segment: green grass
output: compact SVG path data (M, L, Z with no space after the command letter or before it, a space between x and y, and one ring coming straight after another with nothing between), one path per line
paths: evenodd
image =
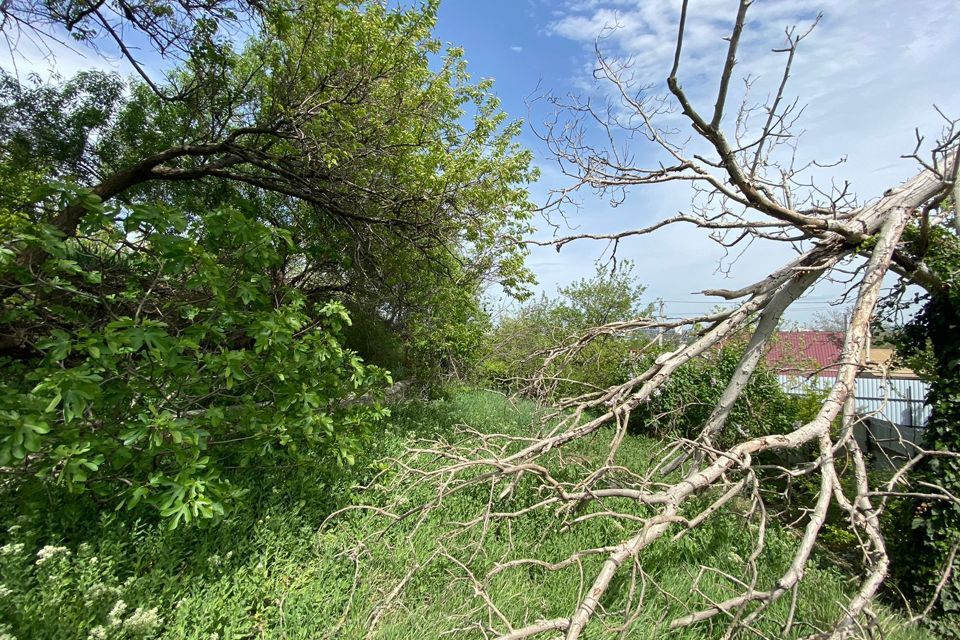
M558 561L579 548L609 544L629 536L630 530L599 519L563 531L549 511L489 529L484 537L452 538L453 522L474 516L487 497L484 487L454 495L421 523L413 517L374 537L387 521L371 513L355 511L319 527L333 509L363 502L382 503L401 496L414 505L428 494L384 479L367 493L351 490L346 481L330 485L325 469L302 467L237 478L250 489L250 506L214 527L167 530L157 524L98 509L91 503L55 496L18 512L7 495L3 514L13 531L0 533L0 568L6 596L0 599L0 622L18 639L107 637L112 638L358 638L367 634L370 619L414 564L433 558L384 609L373 635L379 638L435 638L459 628L451 637L483 637L472 622L493 622L460 567L434 554L443 539L448 549L465 550L478 543L479 551L466 564L480 577L500 558L526 556ZM713 638L722 635L722 619L669 634L664 623L705 601L691 588L701 565L710 565L739 576L753 540L742 519L724 515L673 543L657 542L640 556L646 583L645 602L628 638ZM400 453L414 437L450 436L454 425L467 424L479 430L521 433L529 429L533 408L527 404L515 407L491 392L458 390L445 400L401 406L371 453L370 462ZM516 623L570 614L584 585L575 566L560 573L525 567L498 575L488 587L500 611ZM854 584L827 556L815 558L801 589L794 635L803 636L834 621ZM759 587L769 588L787 565L797 533L780 525L768 530ZM657 449L654 441L634 437L625 441L620 461L637 469L649 464ZM612 611L629 598L629 567L624 568L602 603ZM606 442L599 438L578 444L565 454L589 463L605 453ZM758 626L768 637L779 637L788 603L774 605ZM881 611L887 638L923 638L922 632L904 628L897 616ZM714 574L699 581L702 591L714 599L733 594L729 581ZM602 616L584 638L614 637L604 624L619 624L620 618ZM37 565L36 552L47 544L68 548ZM514 507L534 497L522 483L512 500ZM584 577L589 580L601 560L583 562ZM367 539L358 564L350 556L360 539ZM126 605L124 611L110 619L119 599ZM139 618L129 621L139 607Z

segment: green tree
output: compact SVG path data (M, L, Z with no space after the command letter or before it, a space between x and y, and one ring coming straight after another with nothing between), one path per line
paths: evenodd
M89 72L66 81L0 81L0 180L0 221L5 233L0 245L0 462L25 488L48 485L95 493L113 502L150 505L173 523L217 516L238 497L224 469L305 457L335 473L354 462L386 412L377 400L390 375L346 346L347 305L386 325L417 360L416 371L435 375L454 358L468 358L483 322L475 294L490 278L517 292L528 279L521 250L507 240L526 228L530 155L514 143L519 125L507 123L488 82L471 83L460 49L443 50L431 35L437 5L392 10L376 2L317 0L259 15L258 30L239 48L228 38L191 32L189 49L164 81L127 82L116 76ZM204 17L190 14L191 29L211 28Z
M620 261L618 268L609 270L597 265L595 275L591 278L583 278L559 290L558 308L562 321L571 333L615 322L624 322L653 315L653 305L642 301L646 288L638 283L634 272L635 266L632 261Z

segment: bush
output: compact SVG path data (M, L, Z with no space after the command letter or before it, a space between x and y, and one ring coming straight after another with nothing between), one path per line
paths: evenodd
M598 267L595 276L559 289L557 297L549 298L544 295L520 308L516 314L504 317L490 332L487 342L487 356L481 361L480 374L489 380L515 389L523 389L539 374L543 374L546 396L553 398L577 394L623 381L631 365L631 352L646 345L650 338L646 336L604 336L592 341L570 358L556 362L547 371L541 371L544 357L549 349L575 339L584 332L596 326L646 317L652 313L652 305L642 302L645 287L636 282L631 261L623 261L615 272Z
M23 493L42 484L70 492L91 492L100 498L129 507L148 504L172 524L220 516L240 495L222 475L224 467L258 460L265 465L306 454L323 465L350 465L386 411L375 403L348 402L351 397L378 392L391 379L384 370L366 364L343 344L342 330L351 320L340 303L311 303L295 289L280 286L266 274L287 258L290 236L239 208L221 208L190 218L171 207L137 205L128 210L89 198L83 239L63 237L44 225L23 223L0 244L1 269L16 276L19 288L0 309L0 334L22 333L33 350L0 360L0 464L22 484ZM38 270L27 270L13 257L24 248L38 247L47 257ZM84 194L70 189L44 189L41 200L72 201Z
M636 409L631 417L631 424L652 434L672 434L694 440L716 405L739 362L745 345L731 342L691 360L679 368L651 399ZM814 416L818 407L815 393L809 396L794 396L785 392L780 385L776 373L761 363L731 410L721 436L714 444L727 447L746 438L770 434L786 433ZM657 353L647 355L633 367L635 373L643 370L652 363Z

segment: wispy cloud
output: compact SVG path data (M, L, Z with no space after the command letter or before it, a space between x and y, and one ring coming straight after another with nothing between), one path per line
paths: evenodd
M960 59L960 36L954 26L960 18L960 6L952 0L930 0L920 12L915 5L897 0L782 0L753 4L743 37L736 74L755 78L753 93L759 101L779 80L783 56L770 51L784 44L784 27L809 25L818 13L823 13L822 23L801 47L791 80L791 95L808 104L801 125L806 131L808 149L822 150L828 158L846 154L867 172L879 171L887 178L913 168L897 159L911 147L913 127L920 127L933 136L939 131L938 117L931 107L933 103L960 116L960 69L945 61ZM585 44L586 63L592 70L594 42L607 54L629 59L635 84L662 88L672 61L680 4L672 0L596 0L589 2L571 2L548 24L548 33ZM737 2L733 0L702 0L691 2L679 78L690 95L705 109L711 107ZM866 189L886 188L870 179L864 179Z
M511 50L518 53L523 51L523 47L518 45L514 45L510 47Z
M798 126L800 160L848 158L846 163L819 176L850 182L863 199L875 197L912 173L916 167L899 156L912 151L915 126L932 139L940 132L941 121L931 106L936 104L949 114L960 117L960 69L947 61L960 59L960 35L954 27L960 20L960 5L952 0L928 0L920 11L916 4L893 0L770 0L752 5L734 76L754 78L750 102L762 102L780 79L784 55L771 52L784 44L784 28L795 25L802 30L822 12L824 18L811 36L802 43L791 77L790 98L807 105ZM663 93L674 51L680 4L677 0L591 0L570 2L553 11L545 27L546 34L578 44L583 54L570 72L572 83L596 97L611 97L611 88L594 79L595 46L606 55L627 61L634 86L650 93ZM738 6L736 0L691 0L679 77L690 98L705 112L712 110L729 33ZM650 292L674 296L704 288L715 275L717 252L704 249L697 230L686 228L631 245L634 257L653 268L646 256L656 256L684 267L647 272L663 281ZM665 193L657 186L635 190L613 218L598 201L576 221L585 230L606 232L649 224L652 216L689 208L690 193L677 190ZM780 246L751 248L732 275L736 281L749 281L787 257L788 248ZM639 162L651 159L653 153L638 136L627 142ZM744 85L738 82L728 104L738 104ZM568 265L578 278L588 268L573 261Z

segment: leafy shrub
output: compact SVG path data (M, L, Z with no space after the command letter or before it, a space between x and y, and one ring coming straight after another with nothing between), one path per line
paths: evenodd
M599 266L593 278L580 280L567 287L559 288L557 297L549 298L544 295L520 308L516 314L504 317L490 332L487 344L488 354L480 365L480 373L490 380L515 388L524 388L537 374L543 374L549 397L578 394L598 387L602 388L623 380L631 365L630 351L646 346L651 338L647 336L604 336L594 340L576 353L574 357L555 362L548 370L542 371L543 360L549 350L574 339L587 330L597 326L641 318L652 314L652 305L642 301L645 287L637 283L633 273L634 265L629 261L623 261L617 270L609 272Z
M129 507L146 503L175 525L182 521L219 516L239 494L222 476L223 467L258 460L274 465L280 457L308 455L322 464L349 465L386 411L377 404L350 402L350 398L376 392L391 380L384 370L366 364L343 345L342 330L351 321L342 304L309 302L298 290L280 285L268 275L294 252L289 234L238 208L221 208L190 218L169 206L105 206L89 196L82 238L66 238L46 226L23 221L0 247L3 271L16 277L15 290L0 310L0 333L23 333L33 352L0 360L0 463L25 481L40 481L70 491L87 491ZM83 191L44 189L41 202L63 203L83 197ZM27 270L15 256L35 248L47 256L39 269Z
M744 345L731 341L715 350L703 354L680 367L649 401L638 407L631 419L632 424L649 432L661 434L672 433L688 439L695 438L717 404L742 355ZM786 433L812 418L818 408L818 394L790 395L782 389L775 372L761 363L731 410L717 444L722 447L729 446L745 438L771 434ZM652 353L636 364L634 371L638 372L650 365L657 354Z

